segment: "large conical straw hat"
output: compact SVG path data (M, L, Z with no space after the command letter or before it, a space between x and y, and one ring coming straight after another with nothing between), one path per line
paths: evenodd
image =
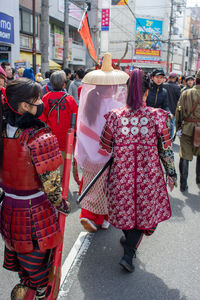
M111 55L110 53L106 53L103 60L101 69L99 70L92 71L85 75L85 76L82 81L82 83L86 84L95 85L113 85L126 84L127 80L128 80L129 76L128 74L122 71L113 69L112 64L112 60Z

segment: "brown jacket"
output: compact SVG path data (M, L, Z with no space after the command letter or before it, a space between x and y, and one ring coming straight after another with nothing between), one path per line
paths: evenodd
M200 85L196 85L191 89L187 90L181 94L180 98L177 105L175 120L176 124L176 130L178 130L179 111L178 110L179 106L181 109L182 128L182 132L184 135L191 136L193 135L194 126L198 125L199 127L200 125L200 102L197 106L193 114L190 114L191 110L193 106L200 97ZM196 119L199 121L197 122L188 122L184 119L188 119L186 118L192 119Z

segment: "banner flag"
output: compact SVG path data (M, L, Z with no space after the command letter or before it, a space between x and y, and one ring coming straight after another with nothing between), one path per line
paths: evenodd
M88 47L91 56L96 60L97 60L97 56L95 50L91 36L89 27L88 22L88 18L87 11L85 11L80 24L78 31L81 36L86 47L87 49Z

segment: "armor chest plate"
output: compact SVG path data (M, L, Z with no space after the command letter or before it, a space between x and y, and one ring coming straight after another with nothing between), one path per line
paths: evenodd
M38 177L34 164L32 162L30 149L28 147L26 143L21 144L20 138L4 138L3 164L3 167L1 173L1 181L5 186L19 190L31 190L40 188L41 184Z

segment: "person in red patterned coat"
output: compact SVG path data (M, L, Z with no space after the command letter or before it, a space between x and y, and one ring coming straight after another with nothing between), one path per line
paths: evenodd
M132 263L132 259L142 238L143 234L151 235L157 227L157 224L170 218L171 214L171 209L167 190L163 172L160 161L162 160L170 186L172 190L176 181L176 173L174 165L174 157L171 147L171 142L167 126L168 112L161 109L157 109L145 106L143 102L147 98L149 86L148 77L143 74L142 70L135 69L130 77L128 89L127 106L113 110L105 115L106 123L102 134L100 143L103 149L110 153L113 151L113 161L108 182L108 221L116 228L123 230L124 234L120 241L124 248L124 254L119 264L125 269L130 272L134 272L134 266Z
M32 289L36 290L36 299L44 299L52 258L52 251L62 240L60 229L57 220L56 209L65 214L69 214L69 204L62 199L61 191L59 167L62 163L62 158L56 137L52 133L49 127L42 122L38 118L43 111L44 105L41 99L41 88L39 84L25 78L14 80L7 85L6 90L6 96L4 114L4 120L2 129L3 143L1 154L3 158L0 175L0 184L5 193L1 206L0 217L0 230L2 237L5 242L4 265L7 270L18 272L20 279L20 284L16 285L11 294L11 299L23 299L26 294L28 289Z

